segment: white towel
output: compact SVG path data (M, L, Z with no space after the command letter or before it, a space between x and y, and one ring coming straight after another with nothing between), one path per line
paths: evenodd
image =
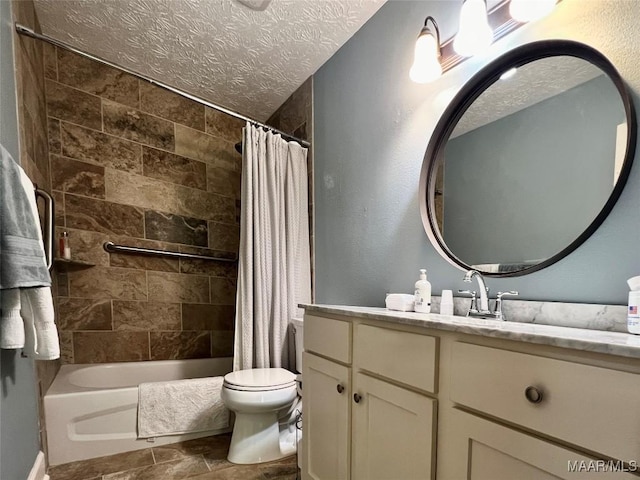
M58 333L54 321L54 312L51 291L50 287L20 288L21 314L24 321L25 339L24 352L27 356L39 360L52 360L60 357Z
M221 393L224 377L220 376L163 382L143 383L139 385L138 418L138 438L147 438L177 434L198 432L223 429L229 427L229 411L225 408L221 398Z
M52 360L60 357L60 352L58 334L54 320L55 316L51 288L46 286L0 290L0 348L9 349L16 349L23 348L25 355L38 360ZM37 231L37 241L42 252L42 258L44 263L44 248L40 231L40 222L34 192L34 187L26 173L19 167L21 186L29 202L31 214Z
M0 290L0 305L1 309L0 324L0 348L5 349L18 349L24 347L25 339L25 334L23 322L20 311L21 307L20 293L20 289L8 289L4 290Z

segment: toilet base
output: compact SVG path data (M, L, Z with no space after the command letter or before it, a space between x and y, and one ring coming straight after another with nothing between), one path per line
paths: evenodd
M295 435L292 442L290 433L286 428L281 434L278 422L278 411L259 413L236 413L235 422L228 457L229 461L236 464L254 464L274 461L296 453Z

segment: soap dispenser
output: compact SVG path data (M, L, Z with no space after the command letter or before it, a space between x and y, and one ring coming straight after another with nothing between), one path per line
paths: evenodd
M430 313L431 305L431 285L427 278L426 269L421 269L419 280L415 284L415 303L414 308L415 312L424 313Z

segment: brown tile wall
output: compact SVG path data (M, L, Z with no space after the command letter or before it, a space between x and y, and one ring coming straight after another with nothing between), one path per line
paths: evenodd
M239 225L237 219L240 189L241 159L233 147L242 137L243 122L119 71L49 45L44 45L47 117L42 124L48 129L52 186L57 205L56 232L68 231L73 259L94 265L86 268L69 266L57 272L60 329L64 363L94 363L232 356L237 268L236 263L184 260L126 254L109 254L103 250L103 242L168 250L237 257L239 245Z
M311 143L307 157L309 181L308 185L309 199L309 217L311 252L312 300L314 297L315 273L314 242L313 199L313 147L313 77L309 77L278 109L269 119L266 123L275 128Z
M41 188L51 192L51 173L48 150L48 134L44 80L44 45L40 42L25 36L14 34L15 67L19 129L20 163L31 180ZM39 417L41 447L46 454L47 449L45 425L43 414L43 397L53 380L60 367L60 360L55 361L35 361L36 375L38 384L37 389L39 396ZM40 32L40 27L33 2L29 0L21 0L12 2L14 21ZM53 288L54 298L58 287L54 278Z

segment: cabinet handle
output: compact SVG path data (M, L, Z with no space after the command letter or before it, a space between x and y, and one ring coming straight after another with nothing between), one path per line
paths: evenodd
M337 391L340 395L341 394L344 392L344 386L342 384L338 384L337 387Z
M359 404L362 398L360 394L355 393L353 396L354 402Z
M543 399L543 392L537 388L533 386L529 386L525 389L524 393L527 400L532 403L535 404L541 403Z

